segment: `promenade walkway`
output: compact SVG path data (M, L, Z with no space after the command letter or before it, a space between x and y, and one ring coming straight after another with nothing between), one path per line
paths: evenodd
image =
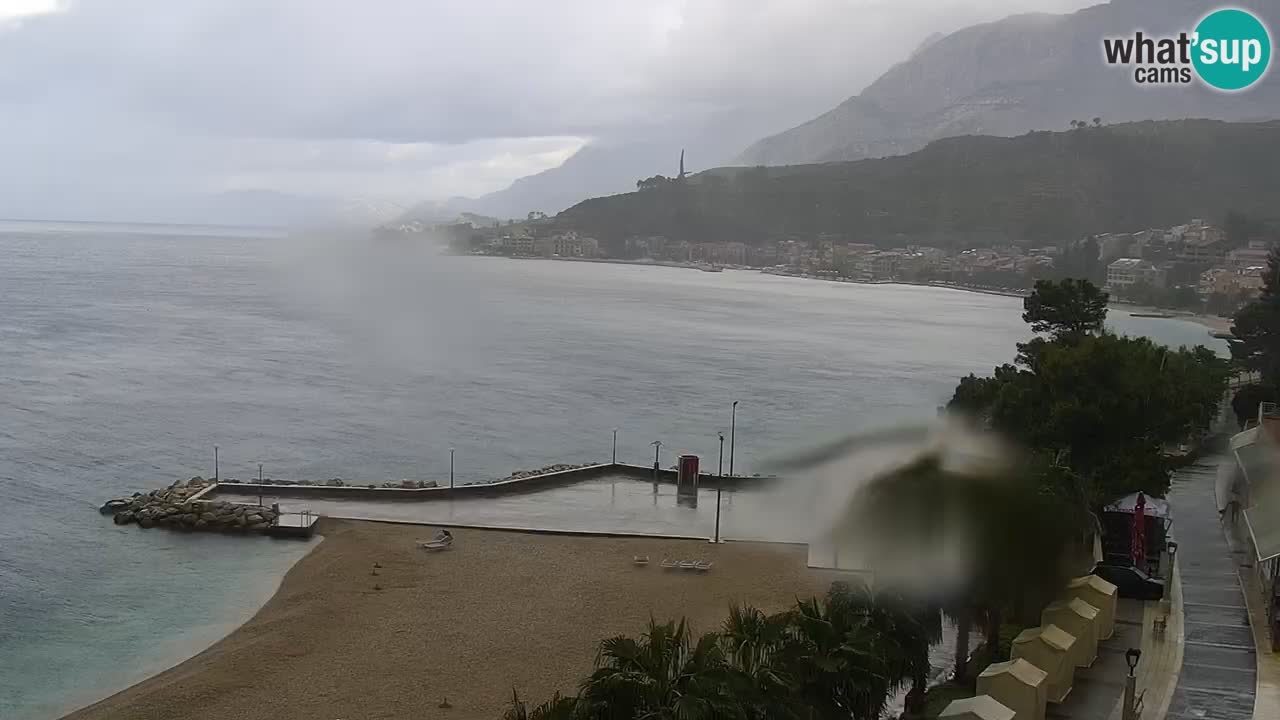
M1248 611L1237 571L1237 561L1222 529L1215 497L1215 486L1220 458L1209 457L1175 474L1169 498L1174 512L1173 534L1179 545L1177 560L1182 602L1182 665L1166 716L1169 720L1254 720L1257 657ZM1168 641L1178 640L1171 623Z

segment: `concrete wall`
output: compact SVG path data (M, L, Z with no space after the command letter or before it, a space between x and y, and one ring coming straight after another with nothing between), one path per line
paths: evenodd
M225 483L214 486L204 494L204 499L210 499L220 492L233 492L237 494L255 494L259 492L275 497L411 501L435 500L462 497L491 497L538 491L549 487L562 486L606 476L625 476L640 480L653 480L655 471L650 467L624 464L603 463L585 467L489 483L428 488L370 488L365 485L347 485L341 486L238 483ZM736 476L724 478L724 488L735 487L768 481L775 478ZM675 470L659 469L656 476L659 482L673 485L678 475ZM715 475L700 474L699 486L715 488L717 479Z

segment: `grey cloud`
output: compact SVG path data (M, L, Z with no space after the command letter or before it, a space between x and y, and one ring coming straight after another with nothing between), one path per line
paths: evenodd
M1062 11L1089 4L1083 0L658 0L646 2L583 0L485 0L481 1L351 0L66 0L63 11L0 24L0 153L9 160L0 169L0 187L28 197L46 193L76 194L106 187L137 192L204 191L261 183L290 192L373 192L407 198L483 192L555 163L588 139L608 143L688 137L707 132L745 140L807 118L856 92L930 34L1019 11Z

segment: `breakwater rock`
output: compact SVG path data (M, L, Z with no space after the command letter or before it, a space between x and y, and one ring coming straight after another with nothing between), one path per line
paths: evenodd
M577 469L591 466L593 463L573 464L560 463L546 466L532 470L517 470L507 477L494 482L499 482L520 479L552 473Z
M197 477L185 483L179 481L168 487L144 493L134 493L131 497L109 500L99 510L104 514L111 514L116 525L136 524L143 528L168 527L179 529L242 532L263 532L276 521L278 513L271 508L218 501L206 501L192 498L205 489L211 482Z

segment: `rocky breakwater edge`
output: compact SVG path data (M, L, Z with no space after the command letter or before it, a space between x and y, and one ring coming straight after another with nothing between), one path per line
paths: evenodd
M264 532L275 523L279 513L273 508L218 501L204 501L197 497L215 483L199 477L193 477L187 482L177 481L167 488L152 490L147 493L136 492L131 497L108 500L100 509L101 514L113 516L114 523L118 525L136 524L142 528L165 527L182 530L237 532Z

